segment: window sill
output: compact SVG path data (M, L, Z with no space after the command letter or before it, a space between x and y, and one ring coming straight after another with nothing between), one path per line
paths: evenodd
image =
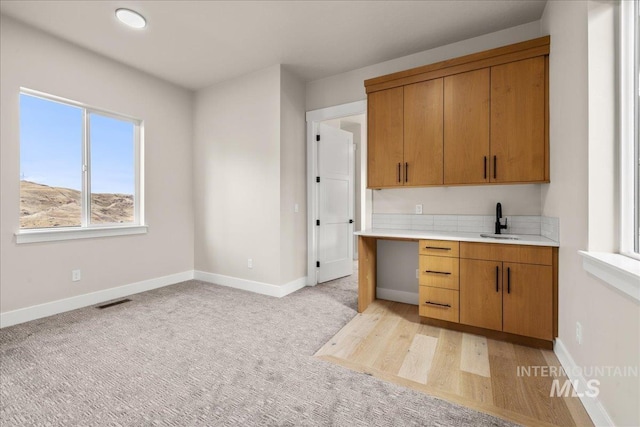
M57 241L116 236L142 234L146 234L148 230L148 225L129 225L125 226L114 226L90 228L40 229L26 230L21 230L15 233L17 244Z
M613 253L597 252L578 251L583 258L583 269L617 289L628 295L637 301L640 301L640 261L634 259L623 255Z

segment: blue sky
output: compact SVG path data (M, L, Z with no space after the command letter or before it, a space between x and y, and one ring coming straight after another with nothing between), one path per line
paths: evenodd
M82 185L82 109L32 96L20 94L20 155L21 179L53 186L80 190ZM91 188L93 193L115 193L134 194L134 123L95 114L90 114L91 167Z

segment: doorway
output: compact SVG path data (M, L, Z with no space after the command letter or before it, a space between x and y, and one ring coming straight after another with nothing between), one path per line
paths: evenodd
M371 227L371 191L366 189L366 101L356 102L307 112L308 248L308 286L352 274L354 261L357 257L357 240L352 232ZM347 185L346 168L333 166L339 164L343 165L349 155L347 148L351 149L351 158L348 165L351 170L352 177L351 182ZM350 186L351 191L347 191L346 185Z

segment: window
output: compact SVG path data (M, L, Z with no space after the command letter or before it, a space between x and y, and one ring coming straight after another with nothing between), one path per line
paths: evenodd
M621 145L620 149L621 159L621 237L620 241L621 253L636 258L640 259L640 177L639 173L640 153L639 141L640 129L640 9L638 0L621 2L621 35L620 39L621 67L620 91L621 95L621 130L620 135Z
M24 89L20 92L20 229L22 233L31 230L79 230L142 225L141 168L141 121L120 115L88 107L82 104Z

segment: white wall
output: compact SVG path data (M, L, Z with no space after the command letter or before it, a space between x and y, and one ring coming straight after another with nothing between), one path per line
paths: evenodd
M589 160L590 148L596 135L589 132L589 114L590 99L589 84L589 4L584 1L561 2L551 0L546 6L541 22L542 31L551 35L550 74L550 132L551 184L542 189L542 209L543 215L560 217L559 286L559 338L579 367L612 366L638 366L640 358L640 308L638 303L584 272L578 251L589 248L589 221L599 221L604 228L612 218L590 217ZM607 377L597 377L601 384L598 399L616 425L640 425L640 384L637 377ZM576 321L582 324L583 344L578 344L575 338ZM611 203L611 200L600 200L595 203Z
M284 284L306 276L307 268L307 250L306 151L306 123L304 105L304 84L285 67L281 67L281 142L280 155L281 171L280 175L281 189L280 225L281 229L281 274L280 283ZM293 209L297 203L298 213Z
M195 125L193 175L195 198L195 270L278 285L280 278L280 66L278 65L210 87L197 93L195 107ZM247 261L250 257L253 261L253 268L249 270Z
M196 98L193 181L195 194L195 270L273 285L283 285L306 276L306 195L304 92L302 83L288 71L277 65L218 84L197 93ZM253 268L248 267L248 258L253 260ZM298 213L293 212L296 202L299 207Z
M0 19L0 159L2 203L0 209L0 249L3 257L0 278L0 309L2 313L39 304L186 271L193 270L193 215L191 181L192 93L23 25L3 15ZM19 91L22 86L143 119L145 124L145 169L146 217L150 230L147 235L125 236L46 243L16 244L14 234L19 228ZM71 269L82 269L81 282L71 282Z
M377 244L377 274L376 285L377 289L392 290L391 296L396 295L396 299L402 302L418 305L419 280L416 276L415 272L419 267L419 247L418 242L411 242L379 240ZM402 293L399 299L397 293L398 291Z
M374 190L372 197L372 209L367 213L414 213L416 204L424 204L424 214L470 214L487 215L495 212L495 203L501 202L507 215L537 215L541 213L541 184L530 184L515 186L504 185L494 186L472 186ZM315 81L309 82L306 87L306 108L310 110L366 99L364 80L375 77L460 56L527 40L545 35L540 31L539 21L526 24L384 62Z

